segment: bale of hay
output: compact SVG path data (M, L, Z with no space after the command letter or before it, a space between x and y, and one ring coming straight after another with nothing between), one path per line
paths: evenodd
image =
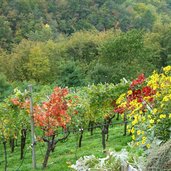
M147 162L146 171L171 171L171 140L169 140L158 148L153 149L148 157Z

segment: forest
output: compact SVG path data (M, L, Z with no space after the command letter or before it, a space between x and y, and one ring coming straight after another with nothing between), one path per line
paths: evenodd
M0 0L0 71L1 83L5 79L12 83L17 82L33 82L41 84L56 84L64 87L81 86L100 83L118 83L124 77L128 79L134 78L139 74L144 72L147 77L154 69L160 71L162 67L169 65L171 62L171 49L170 45L171 39L171 1L169 0L81 0Z

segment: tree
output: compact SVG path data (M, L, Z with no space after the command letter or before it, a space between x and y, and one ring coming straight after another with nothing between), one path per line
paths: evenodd
M10 50L9 49L11 48L12 38L12 31L10 25L10 24L7 19L3 16L0 16L0 47L3 48Z
M135 28L140 29L142 29L151 30L153 26L155 19L155 17L150 10L148 10L142 15L144 16L138 17L135 21Z
M66 43L66 47L67 57L76 61L78 60L87 64L88 64L93 60L97 58L98 52L98 46L101 41L100 38L100 34L98 31L94 30L95 31L82 31L75 33L71 36L69 38L67 42ZM102 34L103 36L103 33Z
M51 27L47 24L43 25L42 23L42 28L39 28L39 30L35 30L30 32L28 35L28 39L34 41L39 41L43 42L45 41L52 40L53 38L53 33Z
M49 98L49 100L41 105L39 105L35 106L34 115L34 121L37 127L40 128L41 132L41 137L43 141L47 143L47 150L44 158L43 167L44 169L47 165L48 159L51 152L52 151L54 151L55 147L58 142L63 140L67 138L69 134L69 130L67 130L67 125L70 121L71 119L67 112L68 106L68 104L66 100L65 100L67 93L68 95L68 90L64 88L64 89L57 87L55 87L53 92ZM61 127L62 128L68 132L63 134L62 137L62 138L55 139L58 134L58 130L59 132Z
M0 50L0 73L2 73L6 75L7 77L8 75L8 71L10 67L9 62L10 64L9 57L9 56L5 50L1 49Z
M159 62L161 62L158 64L159 68L160 69L165 66L169 65L171 60L171 55L170 57L171 51L170 45L171 39L171 28L170 24L167 24L163 25L163 24L159 22L160 23L156 23L153 28L153 32L150 34L153 35L153 41L152 39L153 45L151 43L151 47L152 46L156 45L156 51L153 52L159 52L160 58Z
M8 55L8 58L10 62L8 68L7 74L11 81L12 80L18 80L20 81L29 80L29 74L27 66L29 59L29 57L30 49L35 46L36 43L30 41L24 40L20 43L21 44L16 45L12 53Z
M48 55L47 57L46 55L43 51L42 47L38 45L34 47L30 50L30 53L28 57L27 69L28 71L29 79L33 79L38 82L46 82L47 78L46 78L49 74L50 68Z
M112 74L112 78L115 83L119 82L121 78L125 77L128 79L130 79L138 75L141 71L146 73L147 74L148 74L154 70L155 65L152 65L153 60L153 56L150 54L154 51L150 51L144 44L144 32L142 31L136 30L132 29L134 30L129 31L126 33L117 33L107 40L101 45L100 50L100 62L105 65L109 66L113 69Z
M58 84L62 86L63 87L67 86L69 87L73 87L80 86L84 85L86 80L85 79L85 74L83 66L81 69L81 64L78 62L68 61L66 62L60 66L60 76L57 77L57 80Z
M41 82L45 83L45 82L50 79L48 78L50 71L50 63L48 53L47 55L45 45L44 43L36 42L25 40L23 40L18 46L17 44L13 52L7 56L10 62L8 64L7 76L12 80L17 80L21 81L28 80L26 81L33 80L37 82Z
M4 74L0 73L0 101L5 97L7 97L9 95L10 91L10 85L6 78L6 76Z
M171 64L171 49L170 45L171 41L171 27L169 27L166 32L163 32L162 36L161 34L160 44L162 49L161 52L161 57L162 67L166 66L170 64Z
M92 62L89 67L90 68L88 72L88 76L90 83L98 84L99 83L108 83L113 82L112 69L113 71L112 67L105 65L102 64L97 62L98 61L92 61Z

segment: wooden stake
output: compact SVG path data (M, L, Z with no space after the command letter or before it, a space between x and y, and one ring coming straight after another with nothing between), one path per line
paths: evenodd
M29 85L28 88L29 88L30 96L30 116L31 120L30 118L31 122L31 135L32 149L32 163L33 169L36 169L36 159L35 148L35 144L34 129L34 125L33 110L33 106L32 91L32 85Z

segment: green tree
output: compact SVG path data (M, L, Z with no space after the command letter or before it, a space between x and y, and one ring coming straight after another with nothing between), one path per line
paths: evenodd
M170 26L167 30L167 32L165 32L161 35L160 44L162 49L161 52L161 57L162 67L166 66L171 64L171 28Z
M60 69L61 70L60 74L57 78L57 83L63 87L67 86L69 87L73 87L80 86L84 85L86 80L85 79L85 72L83 66L82 68L79 62L69 61L68 61L66 62L61 64Z
M42 47L37 45L38 46L33 47L30 51L30 53L28 57L27 70L29 75L29 79L33 79L38 82L45 82L49 79L46 77L48 77L50 70L49 59L43 51L43 49Z
M0 46L1 48L10 49L10 48L12 41L12 31L10 25L10 24L7 19L3 16L0 16Z
M169 24L170 25L166 24L164 25L161 23L157 23L153 28L153 32L150 34L156 35L155 38L156 36L155 40L151 41L153 42L153 47L154 45L154 44L158 43L158 45L156 47L158 46L158 50L160 51L160 61L159 68L166 66L171 64L171 45L170 47L171 39L171 25Z
M91 68L88 71L88 79L90 83L98 84L99 83L108 83L113 82L112 69L110 66L107 66L100 63L96 61L94 61L90 64L89 68Z
M11 88L9 83L6 78L5 75L4 76L1 72L0 74L0 101L5 97L9 95L10 91L10 87Z
M45 41L52 40L53 38L53 33L51 27L47 24L41 26L43 27L38 30L32 31L28 34L29 41L30 40L35 41L39 41L43 42Z
M102 41L97 38L101 36L97 35L100 34L98 31L81 31L76 33L75 33L70 37L66 43L66 50L68 59L78 60L84 62L88 64L91 61L97 58L98 52L98 47L100 41Z
M104 64L113 68L112 74L113 76L113 81L115 82L119 82L121 78L125 77L129 79L135 77L139 74L143 72L143 73L148 74L153 71L154 67L156 66L152 65L153 60L153 56L151 55L152 51L151 51L145 47L144 42L144 32L137 30L132 30L126 33L121 33L118 35L114 35L108 40L104 42L100 49L101 60L100 61Z
M35 46L35 43L30 41L24 40L21 43L15 46L13 51L9 56L10 63L8 69L9 67L8 76L9 78L14 81L15 80L23 81L25 80L29 80L29 75L27 67L27 64L29 60L29 57L30 49Z
M150 10L147 10L143 15L143 16L138 17L135 21L135 28L140 29L144 29L151 30L153 26L155 19L155 17Z

